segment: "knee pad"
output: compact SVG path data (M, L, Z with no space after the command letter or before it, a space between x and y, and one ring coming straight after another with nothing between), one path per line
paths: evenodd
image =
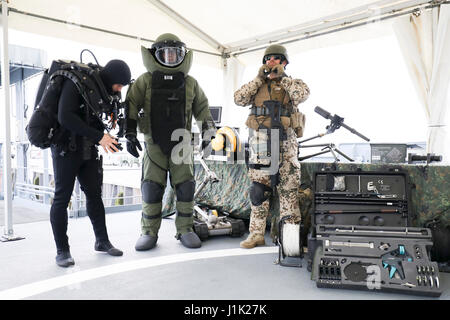
M194 197L195 187L195 181L191 180L190 180L179 184L175 186L177 201L186 202L188 202L193 201Z
M141 191L144 202L149 203L157 203L161 202L164 194L164 186L152 181L145 180L144 182L143 180L141 187Z
M260 205L269 198L272 192L271 188L263 184L256 182L252 182L252 184L250 190L250 198L251 202L254 206L258 206Z

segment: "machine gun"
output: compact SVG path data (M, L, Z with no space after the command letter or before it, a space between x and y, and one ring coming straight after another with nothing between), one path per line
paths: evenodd
M366 137L354 129L345 124L344 123L344 118L341 117L336 114L332 117L330 113L323 109L318 106L316 106L314 110L315 112L319 114L323 117L332 121L331 122L326 128L327 130L326 134L333 133L333 132L341 127L343 127L350 131L352 133L358 136L367 141L370 141L370 139Z
M396 272L400 275L400 279L405 280L405 275L402 264L403 261L411 262L413 261L412 257L408 253L403 245L399 245L398 248L387 253L382 256L382 260L383 268L389 268L389 276L391 279L394 277Z
M274 189L279 183L280 178L279 169L279 161L278 157L281 152L282 141L285 141L287 138L287 134L282 124L281 119L281 102L273 100L268 100L263 102L263 104L269 111L271 123L271 127L268 131L269 135L268 148L271 160L271 167L273 166L272 161L276 158L275 164L277 168L276 173L270 175L271 184L271 188ZM278 143L274 144L279 148L276 152L272 149L274 140Z

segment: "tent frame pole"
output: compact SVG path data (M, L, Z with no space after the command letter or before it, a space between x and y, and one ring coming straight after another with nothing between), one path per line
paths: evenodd
M8 34L8 0L1 0L2 16L2 71L1 75L2 77L4 104L4 111L3 115L4 123L4 129L3 166L3 187L5 211L5 221L4 232L0 239L2 241L10 241L24 239L14 235L13 226L12 193L11 151L10 110L10 82Z

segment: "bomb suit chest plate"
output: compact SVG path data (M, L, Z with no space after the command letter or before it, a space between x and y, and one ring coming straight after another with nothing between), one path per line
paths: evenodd
M178 141L171 141L172 132L178 129L185 128L186 89L186 86L184 74L180 72L173 74L165 74L156 70L152 75L151 113L151 117L152 136L155 143L159 145L161 149L165 154L169 154Z

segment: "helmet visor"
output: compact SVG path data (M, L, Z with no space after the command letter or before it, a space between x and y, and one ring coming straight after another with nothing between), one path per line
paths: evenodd
M184 47L162 47L155 50L155 56L158 62L165 66L170 67L174 67L178 65L183 62L186 52L186 48Z

